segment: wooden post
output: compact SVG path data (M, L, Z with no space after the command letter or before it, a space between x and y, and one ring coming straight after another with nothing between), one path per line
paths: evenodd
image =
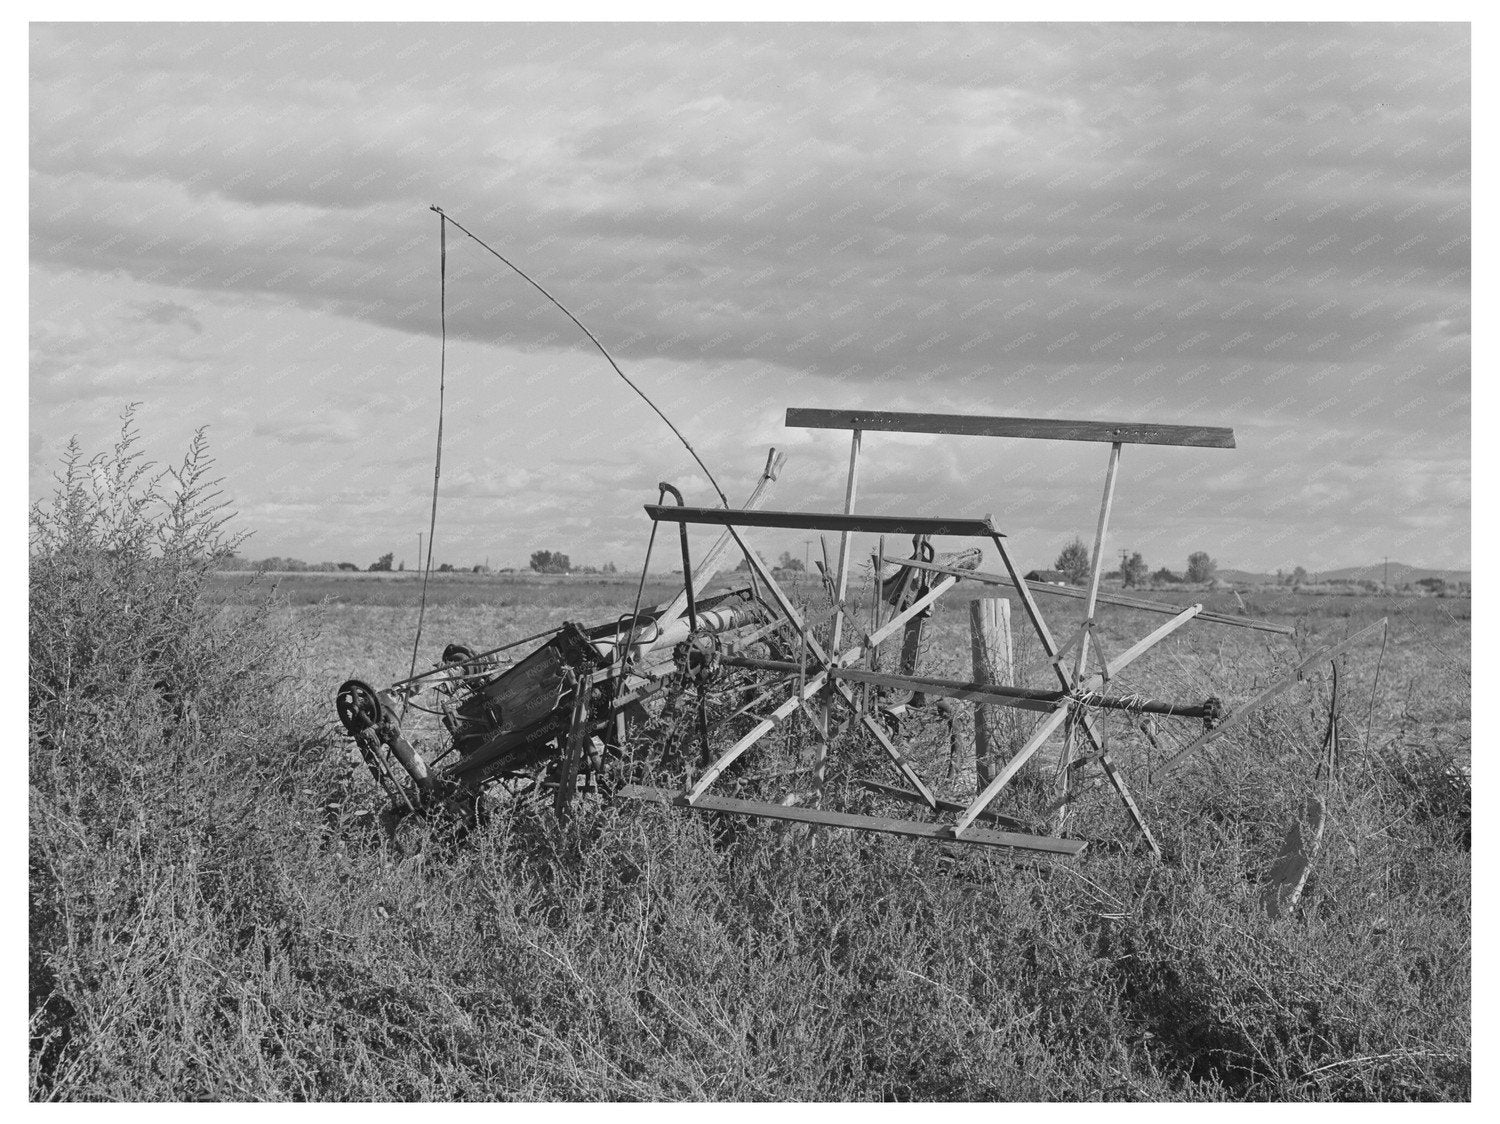
M989 597L970 601L971 639L974 681L991 685L1014 686L1014 668L1009 599ZM998 766L997 742L1008 753L1012 721L1000 713L1001 708L975 704L975 757L978 785L981 790L994 780Z

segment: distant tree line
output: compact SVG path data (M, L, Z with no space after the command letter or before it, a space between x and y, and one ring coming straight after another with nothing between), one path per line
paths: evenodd
M574 565L567 554L548 550L539 550L531 554L529 563L530 569L539 573L615 574L619 571L612 561L606 562L603 566L585 565Z
M1201 584L1213 581L1217 571L1217 564L1206 551L1195 551L1188 556L1186 570L1180 575L1163 566L1149 576L1154 583L1188 583ZM1054 564L1054 569L1060 573L1072 584L1085 585L1092 571L1092 555L1086 544L1079 538L1075 538L1062 549ZM1147 584L1149 567L1140 552L1123 552L1119 570L1111 572L1108 576L1120 579L1125 588Z
M215 556L214 568L221 571L294 572L322 572L359 571L361 567L351 562L324 562L310 563L294 558L274 556L259 560L250 560L232 552L227 552Z
M222 551L214 557L214 568L221 571L312 572L361 572L363 568L352 562L329 562L309 563L297 558L274 556L259 560L247 559L232 551ZM614 574L619 571L611 560L602 566L574 566L566 554L549 551L537 551L531 556L531 569L546 573ZM405 572L405 561L397 561L393 552L387 552L364 568L363 573ZM445 562L435 566L436 572L485 574L493 572L488 565L458 566Z
M779 559L773 564L769 562L761 552L757 551L756 554L761 563L772 569L793 572L800 572L806 570L803 561L792 557L789 551L783 551ZM742 557L740 561L735 568L735 572L748 572L751 567L748 559Z
M1122 552L1119 567L1103 576L1120 581L1125 588L1170 584L1206 584L1216 579L1217 562L1205 551L1191 552L1181 573L1164 566L1151 572L1140 551ZM246 559L233 550L224 550L214 555L214 568L221 571L296 572L361 572L361 567L349 561L309 563L297 558L273 556L258 560ZM619 571L612 561L599 566L574 564L565 552L539 549L530 555L530 570L546 574L615 574ZM1074 538L1059 553L1053 567L1068 583L1086 585L1092 568L1091 552L1081 538ZM1387 587L1371 579L1337 578L1318 579L1300 565L1289 571L1277 569L1275 584L1292 588L1310 585L1349 587L1377 593ZM1464 582L1450 582L1440 577L1427 577L1403 584L1401 588L1437 595L1456 589L1462 596L1470 586ZM363 569L367 572L404 572L405 561L397 561L393 552L387 552ZM776 570L799 572L805 569L804 562L784 550L774 565L758 552L761 562ZM491 574L489 565L458 566L445 562L436 567L437 573ZM749 562L742 558L735 568L739 573L749 570Z

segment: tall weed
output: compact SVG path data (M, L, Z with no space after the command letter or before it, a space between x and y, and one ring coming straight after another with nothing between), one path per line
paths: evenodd
M296 805L285 798L319 769L318 759L298 760L312 716L290 692L300 635L276 624L269 601L227 610L205 592L213 558L235 546L202 432L195 437L180 464L161 470L145 459L129 412L113 450L89 459L70 445L51 501L36 505L30 515L30 727L29 748L32 1094L40 1097L186 1094L194 1085L180 1045L203 1019L220 1019L237 989L224 970L257 935L286 887L264 892L295 823Z

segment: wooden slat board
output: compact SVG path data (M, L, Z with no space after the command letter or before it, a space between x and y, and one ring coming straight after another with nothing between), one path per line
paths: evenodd
M648 504L643 507L654 521L743 527L759 527L901 534L937 534L961 536L985 536L998 535L987 516L982 518L828 513L711 508Z
M972 827L957 837L951 824L921 822L706 795L698 797L691 804L680 792L627 784L614 793L621 798L649 801L693 810L729 813L857 830L862 830L951 843L974 844L1043 853L1061 857L1076 857L1088 846L1084 841L982 829Z
M1235 448L1234 432L1228 427L1171 425L1142 423L858 410L832 410L808 408L788 408L785 424L789 427L889 431L957 435L1221 448Z

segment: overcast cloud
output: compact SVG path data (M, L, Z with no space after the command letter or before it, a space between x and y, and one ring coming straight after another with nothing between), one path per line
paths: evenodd
M430 492L436 417L438 203L568 303L687 434L734 498L747 492L771 443L792 452L771 506L837 506L848 438L782 426L789 404L1233 425L1238 450L1126 448L1112 542L1178 568L1199 547L1229 567L1323 569L1380 559L1468 567L1470 480L1470 40L1464 25L826 27L166 26L33 26L31 67L32 485L36 494L70 434L101 445L123 404L138 399L151 451L168 459L205 423L258 555L367 562L388 549L412 563ZM589 561L638 566L657 480L672 480L700 504L713 495L680 446L563 317L478 246L450 232L448 406L438 556L514 566L543 546ZM993 514L1025 566L1047 565L1068 536L1091 533L1106 446L871 435L862 508ZM801 543L766 537L767 552Z

